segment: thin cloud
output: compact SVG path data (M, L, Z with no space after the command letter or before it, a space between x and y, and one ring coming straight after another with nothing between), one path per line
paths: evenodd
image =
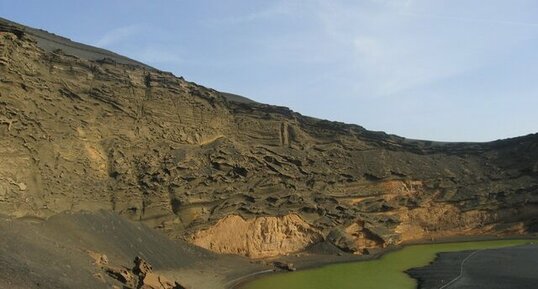
M416 1L370 0L368 4L360 3L342 5L338 2L319 1L319 20L327 37L338 44L336 54L344 55L348 62L341 64L352 68L348 77L349 89L364 97L375 98L401 95L409 90L424 87L446 79L460 76L488 65L497 56L526 40L520 34L513 34L507 29L494 30L473 26L460 30L447 30L440 19L447 19L461 21L485 22L500 25L516 25L535 26L535 23L460 17L436 17L438 9L434 8L429 15L413 14L410 10L420 10L425 8Z
M492 19L480 18L462 17L456 16L438 15L432 14L424 14L408 12L401 12L400 15L413 17L424 18L439 19L452 20L464 22L484 23L489 24L499 24L506 25L521 26L538 27L538 23L503 20Z
M277 16L289 15L298 8L298 1L286 0L288 1L279 1L267 8L249 14L241 15L237 15L230 17L226 17L211 19L207 21L208 24L215 25L224 25L242 24L249 23L266 19L272 19Z
M376 4L384 5L384 6L396 9L405 9L410 7L416 3L414 3L415 1L413 0L368 0Z
M174 65L182 64L184 61L179 55L180 53L174 49L170 49L165 47L153 46L147 46L142 49L135 51L131 54L133 57L145 63L152 65L157 65L161 64Z
M120 27L107 32L98 40L93 45L104 48L109 48L116 44L121 42L143 32L143 26L138 24L134 24L136 25L132 25Z

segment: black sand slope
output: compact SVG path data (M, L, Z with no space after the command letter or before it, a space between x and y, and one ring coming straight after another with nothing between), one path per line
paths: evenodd
M462 251L460 252L451 252L447 253L443 252L438 254L438 256L434 262L427 266L418 268L412 268L406 272L412 277L418 280L419 285L418 289L436 289L442 287L459 276L460 272L460 264L475 251Z
M419 281L419 289L534 289L538 288L538 244L506 248L475 251L470 251L447 253L441 253L433 263L425 267L412 269L408 271L411 276Z
M257 271L268 270L265 266L252 264L244 257L218 255L178 240L172 241L164 235L142 224L129 221L111 212L101 211L92 213L67 213L54 216L47 220L0 218L0 289L35 288L48 288L52 289L67 288L109 288L113 285L121 286L95 263L91 256L92 253L106 255L110 266L121 267L132 267L134 256L140 256L153 265L154 270L170 279L179 281L191 288L221 288L230 281Z

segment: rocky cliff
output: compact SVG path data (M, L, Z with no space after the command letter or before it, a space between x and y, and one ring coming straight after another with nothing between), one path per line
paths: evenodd
M468 235L495 234L517 234L538 230L538 134L486 143L446 143L412 140L367 130L359 126L305 117L284 107L256 103L195 84L113 53L72 42L67 39L0 19L0 212L15 217L46 218L64 211L110 210L161 230L173 238L179 238L222 253L236 253L254 257L274 256L299 251L316 242L328 241L348 251L366 254L369 250L410 241Z

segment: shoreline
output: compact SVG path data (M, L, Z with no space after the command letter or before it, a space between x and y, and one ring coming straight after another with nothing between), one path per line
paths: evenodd
M368 255L355 255L347 253L341 256L333 254L313 254L296 257L290 256L284 256L273 259L261 259L270 262L280 260L290 261L294 263L298 271L302 271L311 269L320 268L336 264L342 264L354 262L362 262L376 260L389 253L397 251L410 246L455 243L506 240L538 240L538 233L524 235L509 235L497 236L493 235L475 236L462 236L442 238L435 240L416 240L411 242L407 242L381 249L374 254ZM225 284L225 289L241 289L244 285L253 281L270 275L292 273L292 272L269 270L261 270L263 271L254 272L230 281Z

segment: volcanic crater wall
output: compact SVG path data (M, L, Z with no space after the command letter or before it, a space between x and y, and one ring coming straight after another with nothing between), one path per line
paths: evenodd
M111 210L164 231L173 238L182 238L218 252L260 257L279 255L301 250L312 243L327 240L346 250L359 253L401 242L466 235L523 233L538 228L538 134L487 143L441 143L413 140L366 130L362 127L305 117L286 108L250 102L234 102L221 93L146 66L118 62L113 59L88 60L59 49L50 51L42 49L33 37L22 28L3 24L0 30L0 213L21 217L45 218L63 211L94 210ZM241 234L230 234L241 227Z

